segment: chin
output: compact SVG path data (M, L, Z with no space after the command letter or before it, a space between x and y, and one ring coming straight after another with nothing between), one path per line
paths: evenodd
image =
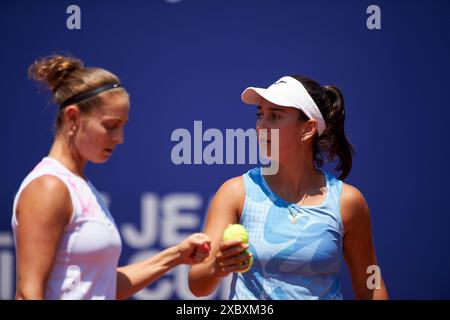
M90 162L96 164L106 163L109 159L109 157L103 156L104 157L99 157L95 159L91 159Z

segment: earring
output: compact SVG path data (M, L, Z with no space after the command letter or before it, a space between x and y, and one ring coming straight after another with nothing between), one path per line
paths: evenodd
M71 132L70 130L69 135L72 135L70 136L74 135L75 132L74 131L76 130L76 126L74 126L71 128Z

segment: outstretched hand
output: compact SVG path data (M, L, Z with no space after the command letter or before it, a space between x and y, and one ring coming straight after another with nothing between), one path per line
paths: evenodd
M178 245L178 249L181 256L181 263L190 265L199 263L204 261L208 257L210 249L210 238L206 234L200 233L195 233L188 237L184 240Z

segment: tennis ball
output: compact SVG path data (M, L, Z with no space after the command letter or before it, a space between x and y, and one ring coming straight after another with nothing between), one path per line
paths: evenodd
M225 229L223 236L223 241L226 241L234 239L241 239L243 244L244 243L248 243L249 237L247 230L241 225L239 224L232 224Z
M249 239L249 236L247 231L242 225L238 224L234 224L229 226L228 226L224 232L223 237L223 241L226 241L234 239L241 239L242 243L248 243ZM241 264L245 264L248 263L248 267L245 269L241 271L238 272L243 273L244 273L248 271L251 267L253 263L253 257L250 257L250 259L241 263ZM245 254L244 255L248 254L248 250L244 250L241 254Z
M242 264L244 264L248 263L248 267L245 269L238 272L243 273L244 273L248 271L249 271L252 266L253 262L253 257L250 257L250 259L243 262ZM247 254L247 250L246 251L245 249L244 254Z

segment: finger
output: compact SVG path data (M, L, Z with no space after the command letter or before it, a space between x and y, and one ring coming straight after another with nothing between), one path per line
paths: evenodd
M197 252L197 247L194 247L190 255L191 258L194 258L196 255L198 251Z
M194 246L199 247L204 251L207 252L209 252L211 245L210 246L211 243L210 238L205 234L199 233L195 233L197 234L192 235L190 241L191 239L191 242Z
M195 257L197 257L203 259L209 256L209 253L201 252L202 251L197 251L195 255Z
M244 264L242 265L234 266L230 266L221 268L221 272L225 275L228 275L229 273L242 271L248 268L248 264Z
M242 254L223 260L219 262L219 265L223 267L226 267L234 265L239 265L245 262L248 262L252 255L253 254L249 253L247 254Z
M249 245L247 244L242 244L244 245L232 247L221 252L222 257L225 258L231 257L239 254L249 248Z
M233 239L231 240L223 241L220 246L221 250L225 250L231 247L238 246L242 244L242 239Z
M206 252L204 253L209 253L209 252L211 249L211 242L209 241L205 241L205 243L204 241L200 247L201 251Z
M206 258L206 256L200 256L196 255L193 259L193 263L196 264L194 263L199 263L204 262L204 261Z
M195 243L200 244L206 242L210 242L210 240L209 236L203 233L196 233L192 235L192 239Z
M206 253L209 253L210 249L211 249L210 242L208 241L197 244L195 243L193 244L195 248L199 251Z
M247 260L247 262L240 265L236 266L236 270L233 272L238 272L246 270L249 268L249 263Z

